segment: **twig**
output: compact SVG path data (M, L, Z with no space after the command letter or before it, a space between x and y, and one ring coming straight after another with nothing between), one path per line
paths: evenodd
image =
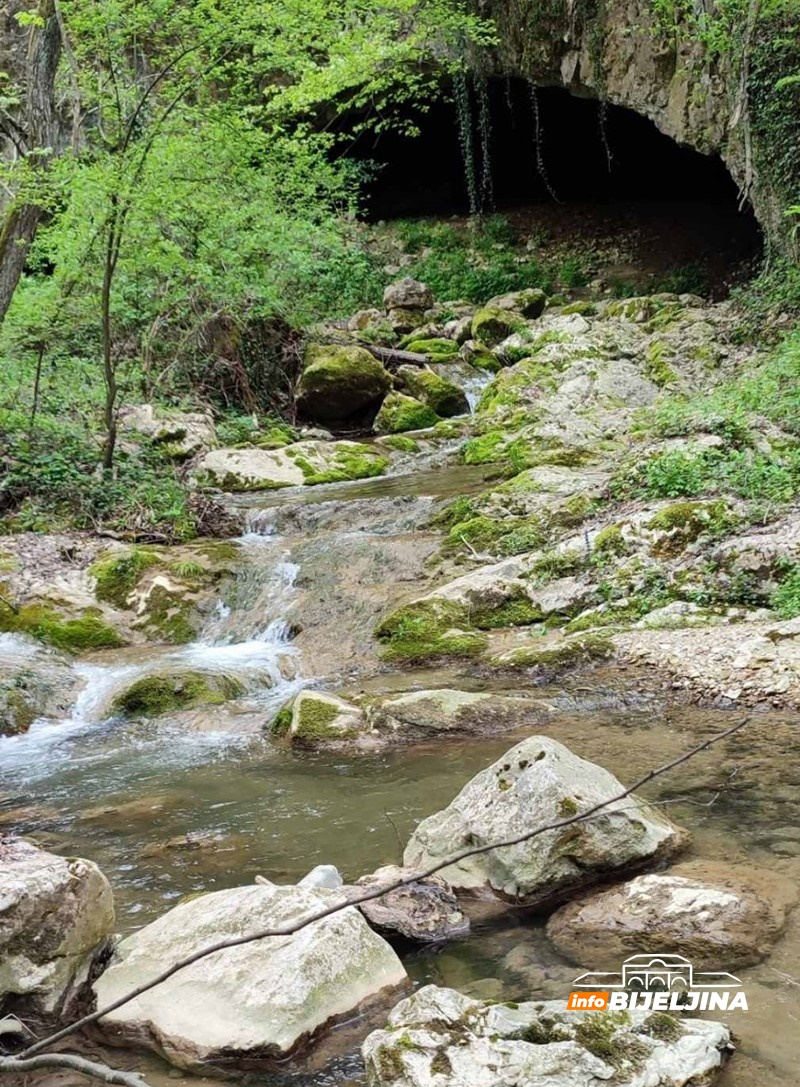
M27 1058L104 1017L162 983L183 969L217 952L272 937L292 936L312 924L338 913L347 908L380 898L389 893L436 874L449 867L466 859L498 849L522 844L550 831L570 826L585 821L603 810L617 804L648 783L674 769L716 744L740 731L750 721L749 716L724 731L713 736L661 766L649 771L634 783L612 798L599 802L584 812L552 822L523 834L484 845L471 847L394 882L307 915L304 919L275 928L263 929L247 935L218 941L184 958L116 1000L76 1021L24 1050L19 1057Z
M147 1087L147 1082L139 1073L118 1071L106 1065L69 1054L48 1054L30 1057L0 1057L0 1073L27 1072L42 1068L68 1068L106 1083L122 1085L126 1087Z

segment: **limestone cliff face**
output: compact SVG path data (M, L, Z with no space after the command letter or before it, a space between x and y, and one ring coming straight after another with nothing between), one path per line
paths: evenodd
M494 70L529 79L537 85L562 87L579 96L592 97L631 109L649 118L666 135L705 154L720 154L745 198L750 200L764 229L782 249L792 246L784 213L797 179L796 162L788 165L782 186L766 164L772 152L758 136L752 118L751 96L747 94L749 66L710 57L696 35L664 33L656 27L651 0L481 0L481 12L495 21L501 42L494 58ZM742 28L742 34L754 46L759 36L755 28Z

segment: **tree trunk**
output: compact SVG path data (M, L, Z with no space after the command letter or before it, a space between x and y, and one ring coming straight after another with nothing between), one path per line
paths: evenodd
M55 105L55 79L62 47L61 33L54 0L40 0L36 13L43 25L32 28L25 66L23 122L20 127L24 135L23 154L29 159L35 152L34 173L45 173L59 140L59 121ZM28 252L44 212L40 204L22 199L10 204L0 235L0 324L4 319L23 271Z

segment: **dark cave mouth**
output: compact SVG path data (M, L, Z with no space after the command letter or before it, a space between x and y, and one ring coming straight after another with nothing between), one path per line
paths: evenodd
M682 146L660 132L650 120L628 109L574 96L559 87L533 87L524 80L497 77L470 84L468 110L462 93L433 103L426 112L414 118L420 133L413 137L394 131L362 134L348 150L349 156L378 164L365 195L365 216L372 221L406 218L467 216L478 201L482 212L496 211L543 222L563 235L572 230L591 233L594 218L608 230L628 230L641 234L641 255L644 265L704 261L714 266L715 279L729 278L737 267L757 262L762 250L761 230L750 208L739 209L739 191L721 159ZM467 171L462 146L465 131L472 146L472 169ZM459 114L470 119L467 126L459 125Z

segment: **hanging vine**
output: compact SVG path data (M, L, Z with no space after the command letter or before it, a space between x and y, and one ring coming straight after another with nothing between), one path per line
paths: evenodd
M538 95L536 85L529 81L528 85L534 128L534 144L537 172L551 198L558 203L562 203L551 183L545 166L543 152L543 129L541 123Z
M461 70L454 75L454 99L456 110L459 140L464 167L470 215L477 215L480 210L480 205L473 133L472 105L469 84L466 73Z

